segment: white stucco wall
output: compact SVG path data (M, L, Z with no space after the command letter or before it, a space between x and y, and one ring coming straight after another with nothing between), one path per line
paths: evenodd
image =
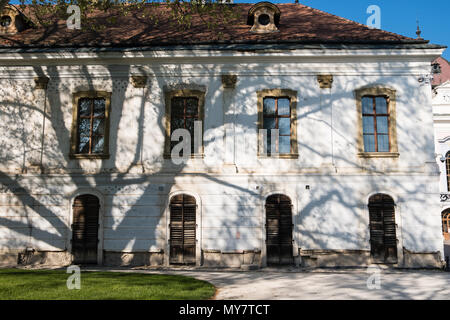
M435 199L439 191L439 173L434 156L433 120L430 85L417 81L421 75L429 73L429 64L439 53L435 50L415 52L391 51L346 52L294 50L288 53L208 53L155 53L128 58L109 56L55 57L50 66L47 59L24 56L19 62L14 56L4 57L0 73L0 179L3 187L0 197L0 247L4 249L22 249L27 246L42 250L64 250L70 247L71 201L79 189L96 190L104 197L102 249L109 251L148 251L164 249L167 242L167 197L173 191L189 191L201 198L201 227L197 234L202 249L233 250L249 250L264 247L264 200L269 193L279 192L289 195L293 203L295 246L304 249L370 249L367 202L370 195L381 192L391 195L396 201L397 236L400 246L416 252L442 251L439 203ZM235 167L223 166L224 145L205 141L205 158L192 160L180 168L163 159L164 129L164 88L198 86L206 88L204 127L221 142L226 122L234 121L237 138L246 137L248 145L237 141ZM397 91L397 132L399 159L362 159L357 156L357 113L354 95L355 89L379 84ZM256 124L257 120L256 91L275 88L297 90L298 143L299 159L258 159L256 154L257 140ZM72 120L72 93L87 90L111 91L110 160L72 160L68 158ZM238 82L229 99L223 96L221 74L237 74ZM136 73L149 75L147 88L134 88L129 81L130 75ZM34 89L34 78L38 70L50 78L48 91ZM331 89L320 89L316 74L333 74L334 81ZM47 98L45 128L43 122L45 93ZM35 170L36 165L44 166L44 175Z
M437 161L441 173L440 180L440 192L444 193L448 192L447 184L446 165L445 161L441 161L441 158L446 156L447 152L450 151L450 82L447 82L433 89L433 96L432 100L433 108L434 125L435 137L435 151L437 155Z

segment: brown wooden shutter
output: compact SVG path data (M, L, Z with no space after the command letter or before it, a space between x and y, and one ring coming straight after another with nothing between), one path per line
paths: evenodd
M292 243L292 207L290 199L284 195L271 195L266 202L266 236L267 258L267 264L293 264Z
M370 198L369 203L370 227L370 232L371 252L372 258L375 263L397 263L397 241L396 234L395 211L395 205L393 199L386 195L376 195Z
M74 200L73 207L72 241L72 252L74 256L74 263L84 264L97 263L98 234L99 202L98 198L92 195L83 195L78 197Z
M170 263L175 264L195 264L196 246L196 202L194 197L187 195L177 195L172 198L170 204Z

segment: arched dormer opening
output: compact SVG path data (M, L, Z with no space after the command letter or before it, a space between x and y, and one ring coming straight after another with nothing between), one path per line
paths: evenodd
M279 25L281 13L277 6L269 2L263 1L265 2L260 2L251 7L248 13L248 17L247 24L252 26L251 32L259 33L263 33L278 32Z
M0 12L0 34L3 35L11 34L15 34L24 30L30 27L31 23L15 6L11 5L6 5Z

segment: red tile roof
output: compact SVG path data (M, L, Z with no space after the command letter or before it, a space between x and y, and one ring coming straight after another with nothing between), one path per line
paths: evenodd
M53 47L93 47L97 48L120 47L134 47L176 45L225 44L285 43L344 44L426 44L427 41L415 39L377 29L371 29L364 25L300 4L277 4L281 12L279 32L264 34L257 34L250 32L251 26L247 25L247 14L253 4L236 4L231 6L238 12L239 17L230 23L219 26L215 29L209 29L204 21L198 16L193 17L191 28L184 30L170 20L167 7L161 5L158 10L159 22L156 26L149 18L142 17L140 12L133 12L129 15L117 15L117 22L100 31L72 30L68 29L65 21L59 20L49 27L30 28L14 35L0 35L0 47L6 48ZM98 21L104 21L106 14L102 12L97 12L93 14ZM109 16L115 15L108 12Z

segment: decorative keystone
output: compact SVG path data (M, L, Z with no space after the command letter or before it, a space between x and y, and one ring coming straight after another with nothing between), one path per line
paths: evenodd
M40 76L42 77L36 77L34 78L35 84L35 88L38 89L42 89L46 90L48 85L49 79L49 78L45 76Z
M147 83L147 76L139 76L133 75L135 76L131 76L131 81L132 85L136 88L145 88Z
M321 89L332 88L333 79L333 75L318 75L317 78L318 83L319 81L319 85Z
M222 84L224 88L227 88L234 89L236 85L237 81L237 75L222 75Z

